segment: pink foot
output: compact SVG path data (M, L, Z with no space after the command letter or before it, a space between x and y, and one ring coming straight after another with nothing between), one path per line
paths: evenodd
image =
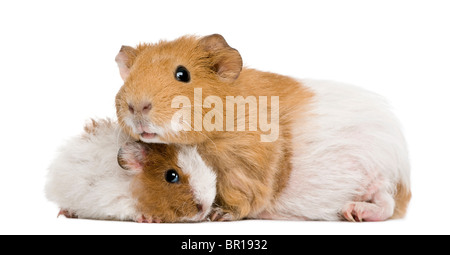
M58 214L57 217L61 216L62 215L66 217L67 218L78 218L78 216L76 214L64 209L61 209Z
M161 223L164 222L160 219L156 217L147 217L143 215L142 215L136 219L136 222L139 223Z
M208 217L210 221L216 221L220 222L225 221L232 221L233 219L232 215L229 213L225 213L222 209L218 208L213 208L213 209L209 217Z
M365 221L383 221L388 219L393 216L394 210L395 202L391 194L384 190L378 190L375 192L371 192L367 198L369 202L348 202L344 207L341 212L343 216L346 220L354 222L356 221L360 222Z
M342 214L345 219L352 222L373 221L383 221L389 218L386 214L383 208L375 204L367 202L351 202L346 205L342 211Z

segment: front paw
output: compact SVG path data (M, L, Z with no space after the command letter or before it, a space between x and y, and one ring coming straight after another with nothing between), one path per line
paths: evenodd
M225 221L233 221L235 218L232 213L222 209L223 208L216 207L218 208L213 208L209 216L208 217L209 221L216 221L220 222Z
M135 219L135 222L140 223L163 223L163 222L160 218L156 217L154 217L141 215Z

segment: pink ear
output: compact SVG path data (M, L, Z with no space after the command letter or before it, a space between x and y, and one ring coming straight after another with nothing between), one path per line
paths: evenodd
M122 46L121 49L117 55L115 59L115 60L118 65L121 77L124 81L126 80L129 75L131 66L132 65L132 61L136 56L136 50L133 48L129 46Z
M229 46L223 36L216 34L203 37L199 42L202 47L211 54L212 58L213 69L223 81L231 82L237 79L242 69L242 65L243 65L241 56L237 50Z
M118 163L122 168L126 170L130 170L135 172L139 172L143 171L145 160L150 151L149 147L139 142L128 142L120 148L119 152L117 157Z

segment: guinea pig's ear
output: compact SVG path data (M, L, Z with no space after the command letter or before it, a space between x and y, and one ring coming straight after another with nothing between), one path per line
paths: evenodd
M122 46L120 50L115 59L115 60L118 65L121 77L125 82L126 79L129 75L131 66L134 59L137 55L137 50L129 46Z
M145 160L147 156L150 152L149 146L139 142L128 142L120 148L117 157L118 164L124 169L133 171L137 173L143 171Z
M206 36L199 40L199 45L211 54L212 59L213 63L213 69L223 81L231 82L237 79L242 69L242 60L241 56L237 50L229 46L225 40L224 37L218 34L214 34L212 35Z

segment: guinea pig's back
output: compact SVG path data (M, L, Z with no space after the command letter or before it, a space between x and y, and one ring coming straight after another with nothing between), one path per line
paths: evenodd
M121 131L117 123L107 120L92 121L90 124L86 125L84 133L69 140L60 148L58 155L49 168L45 190L47 198L55 203L60 207L82 218L125 220L135 220L137 215L135 208L135 201L132 197L129 186L133 177L117 164L117 154L121 145L130 138Z
M340 219L340 211L347 202L358 200L363 201L378 190L384 190L393 196L400 186L409 192L410 186L409 176L410 172L408 155L405 141L399 123L382 97L362 89L349 85L326 81L303 80L299 82L314 94L310 104L302 115L293 120L292 135L293 156L291 160L293 168L288 185L281 196L277 205L280 212L292 212L308 219L335 220Z
M365 169L372 172L376 171L383 177L398 182L403 182L409 189L410 181L410 167L407 147L400 123L392 111L391 107L385 98L377 94L355 86L336 82L315 80L302 80L302 84L312 90L315 96L312 102L309 122L311 137L310 144L323 150L334 151L341 149L345 153L353 156L363 163ZM304 139L308 137L308 133L303 133L298 136Z

